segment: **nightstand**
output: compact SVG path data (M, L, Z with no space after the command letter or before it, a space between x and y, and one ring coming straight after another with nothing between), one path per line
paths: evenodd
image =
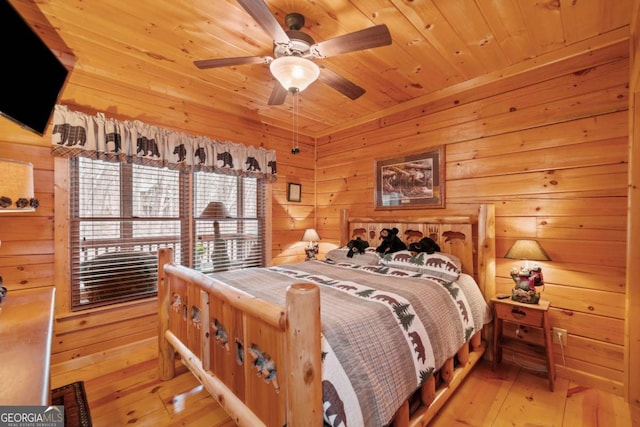
M540 300L538 304L527 304L514 301L509 298L501 299L494 297L492 301L495 322L494 327L493 356L493 369L501 361L503 348L508 349L517 354L538 357L545 359L548 374L550 391L554 391L555 373L555 368L550 327L548 317L549 301ZM536 328L542 331L543 339L541 344L525 341L516 337L508 337L503 335L503 322L509 322L521 327Z

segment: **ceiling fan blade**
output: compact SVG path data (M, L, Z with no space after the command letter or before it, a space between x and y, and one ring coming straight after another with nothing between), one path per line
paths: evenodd
M388 28L384 23L373 27L350 33L320 42L315 44L310 47L311 52L315 57L322 58L333 56L344 53L383 46L390 45L392 41Z
M201 69L217 68L222 67L250 64L268 64L274 59L270 56L252 56L248 57L241 57L221 58L217 59L199 60L193 62L195 66Z
M344 77L329 69L321 65L321 72L318 80L326 84L354 101L365 93L365 89L357 85Z
M280 83L276 81L268 102L268 105L282 105L286 98L288 92Z
M237 0L238 2L252 17L273 40L277 44L285 44L290 43L290 39L282 27L269 9L264 1L260 0Z

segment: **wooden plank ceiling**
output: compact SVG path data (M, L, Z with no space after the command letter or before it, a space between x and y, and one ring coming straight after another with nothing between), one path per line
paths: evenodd
M304 15L306 23L302 30L318 42L379 24L387 24L392 37L392 45L313 60L366 89L366 94L353 101L318 80L300 95L300 133L319 136L368 116L374 115L482 76L498 76L510 67L540 66L540 58L554 56L586 40L594 40L589 46L594 49L610 33L628 34L632 0L266 0L267 6L283 27L285 14L295 11ZM106 82L115 81L144 92L152 91L213 109L260 118L263 122L288 129L291 120L292 96L288 95L284 105L268 106L268 100L275 83L267 64L245 65L204 70L194 67L193 60L245 56L273 55L273 41L236 0L107 0L99 1L71 0L39 1L23 0L10 1L54 51L75 56L75 69L93 75Z

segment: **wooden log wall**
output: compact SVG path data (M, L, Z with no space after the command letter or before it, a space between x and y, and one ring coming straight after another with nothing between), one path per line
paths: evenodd
M629 187L629 214L627 238L627 249L628 253L626 278L628 285L626 303L626 339L625 343L626 351L625 366L628 373L625 394L625 399L635 410L640 410L640 330L637 326L640 322L640 286L630 286L640 274L640 246L636 240L640 233L640 166L640 113L640 60L640 42L639 38L640 18L640 0L634 0L631 28L630 54L631 58L630 87L630 139L629 158L630 162Z
M546 285L541 297L551 301L550 317L552 325L568 330L568 345L563 349L554 344L558 375L572 379L583 385L599 387L623 395L625 379L624 355L628 150L629 61L627 44L614 44L601 50L556 63L534 73L504 77L500 84L470 86L454 94L442 94L410 110L396 112L320 138L317 147L317 209L319 234L337 243L339 211L345 207L356 216L398 216L426 214L415 210L374 210L374 161L428 151L434 146L446 145L446 206L442 214L472 214L479 202L496 204L496 291L509 294L514 284L509 275L510 268L518 263L502 257L517 238L534 238L540 241L553 261L542 263Z

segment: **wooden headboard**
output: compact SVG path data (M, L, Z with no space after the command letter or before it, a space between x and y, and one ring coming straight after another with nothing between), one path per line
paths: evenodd
M389 218L350 217L346 209L341 212L341 229L340 246L346 245L350 240L360 237L368 242L371 247L376 247L380 245L379 233L384 228L395 228L399 230L398 235L406 244L418 240L423 236L431 238L437 242L443 252L452 254L460 258L464 272L475 277L482 289L485 296L492 297L495 289L495 211L494 205L480 205L478 216L409 217L396 220Z

